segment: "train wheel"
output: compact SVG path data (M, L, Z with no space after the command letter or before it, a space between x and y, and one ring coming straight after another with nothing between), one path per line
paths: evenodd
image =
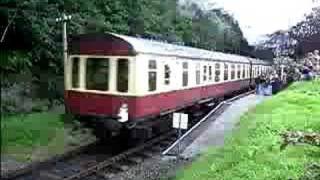
M104 120L97 118L91 118L86 120L86 124L93 130L93 133L96 137L98 139L101 141L105 141L106 142L111 140L112 134L109 130L107 126L107 125Z
M101 127L97 126L93 128L93 132L96 137L101 141L103 141L107 142L111 140L112 134L111 132L110 132L106 129L100 126Z

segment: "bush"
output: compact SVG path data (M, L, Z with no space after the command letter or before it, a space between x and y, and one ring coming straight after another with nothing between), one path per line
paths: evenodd
M32 62L31 61L31 57L30 53L28 53L17 51L1 51L0 55L1 59L0 64L0 69L5 72L7 73L10 72L19 73L24 71L31 67Z
M8 115L19 113L23 113L38 112L47 111L49 108L63 104L63 94L64 90L63 83L63 76L57 76L53 74L48 76L44 75L43 76L40 81L33 77L31 73L25 73L18 74L10 74L6 76L1 84L1 113Z

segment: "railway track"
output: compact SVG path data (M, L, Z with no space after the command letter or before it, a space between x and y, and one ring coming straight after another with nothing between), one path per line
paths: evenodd
M208 121L205 120L214 115L219 116L230 103L253 92L252 91L240 95L219 104L199 121L199 122L195 124L187 131L183 135L181 139L177 139L177 133L174 129L135 147L130 148L126 150L112 151L112 147L105 145L97 146L93 149L81 153L77 156L63 159L43 166L32 171L26 172L20 176L12 178L8 178L6 179L23 180L40 180L44 179L49 180L64 180L87 179L101 180L112 179L117 174L128 170L132 166L141 163L144 159L151 158L155 155L162 155L166 154L170 151L175 151L177 142L182 141L185 147L189 144L201 133L202 129ZM161 153L165 151L169 151L166 153Z
M40 168L11 179L20 180L40 180L44 179L49 180L62 180L87 179L108 179L111 174L111 177L113 173L118 173L126 170L132 165L140 163L143 159L151 157L156 153L160 153L164 149L170 145L176 138L175 131L170 131L142 144L117 154L118 155L113 155L112 153L104 151L104 148L95 150L88 152L84 152L78 156L69 159L65 159L62 161L58 161L52 164L44 166Z
M78 173L68 177L64 178L64 180L70 180L79 179L90 176L91 174L91 178L97 179L101 178L112 178L104 173L108 167L110 172L116 173L127 170L128 165L139 163L143 158L148 157L152 157L154 152L156 153L162 151L160 150L169 145L176 137L175 131L171 131L166 133L139 146L124 152L120 154L95 165ZM99 172L103 169L103 173Z

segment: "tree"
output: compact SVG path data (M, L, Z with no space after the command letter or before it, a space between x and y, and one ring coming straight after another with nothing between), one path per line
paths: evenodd
M258 46L261 48L271 48L274 52L276 56L289 56L297 58L303 56L305 52L301 49L306 41L310 42L315 43L317 38L320 39L320 6L314 8L310 14L305 17L305 19L286 31L277 31L269 35L267 40L263 42ZM316 45L311 50L318 48Z
M38 77L41 71L52 71L52 73L62 75L61 28L60 24L55 22L55 18L61 16L62 12L72 15L72 19L68 24L68 34L92 33L114 32L115 33L146 37L181 44L212 50L226 51L236 53L240 50L248 48L248 44L244 37L238 24L233 17L222 9L203 10L197 5L190 2L184 5L178 4L179 0L138 0L134 1L130 0L106 0L102 1L96 0L89 1L85 0L4 0L0 5L0 19L14 19L8 28L4 43L7 47L6 52L10 56L12 61L5 61L16 63L17 57L28 64L27 68L31 70ZM1 68L6 71L10 69L16 72L22 71L15 64L8 68L10 63L2 63ZM0 21L1 33L8 24L6 21Z

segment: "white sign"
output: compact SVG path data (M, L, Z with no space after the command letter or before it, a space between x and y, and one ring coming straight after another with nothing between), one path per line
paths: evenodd
M188 127L188 114L178 113L174 113L173 116L173 128L180 129L187 129Z

